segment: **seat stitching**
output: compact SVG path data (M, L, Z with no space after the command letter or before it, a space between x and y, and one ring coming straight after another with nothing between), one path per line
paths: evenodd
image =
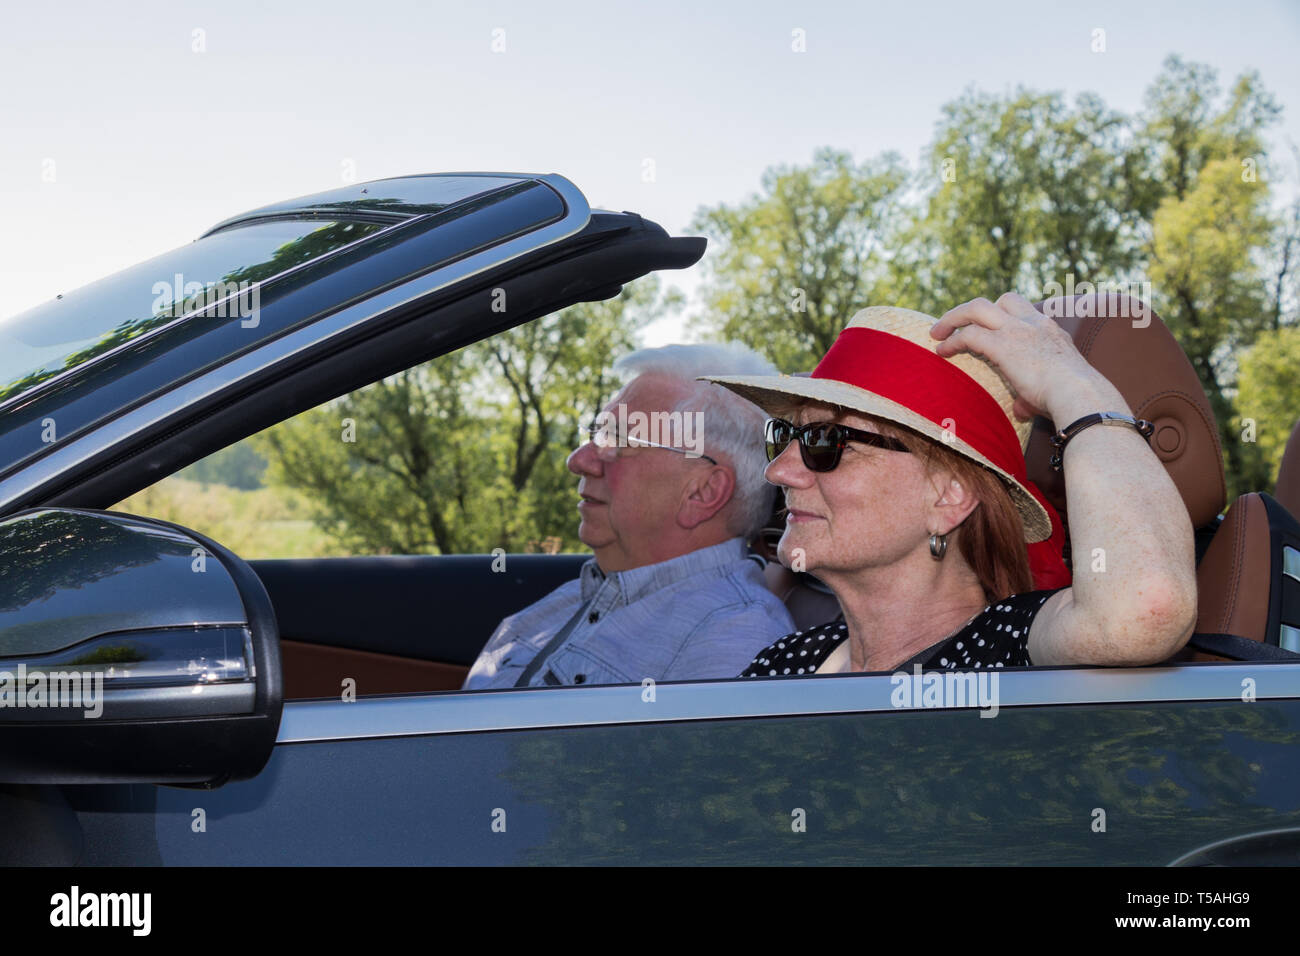
M1229 600L1227 615L1221 623L1223 632L1228 632L1234 617L1240 591L1239 586L1240 580L1244 570L1244 541L1247 523L1243 513L1243 520L1239 521L1234 537L1232 551L1234 572L1229 593Z

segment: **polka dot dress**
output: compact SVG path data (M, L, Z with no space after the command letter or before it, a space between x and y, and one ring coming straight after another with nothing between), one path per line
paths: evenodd
M1027 648L1028 635L1033 619L1046 600L1061 588L1013 595L987 607L959 631L930 648L921 659L923 670L960 670L1026 666L1032 664ZM790 634L762 650L742 673L740 677L796 676L813 674L848 637L847 625L842 621L832 621L817 627Z

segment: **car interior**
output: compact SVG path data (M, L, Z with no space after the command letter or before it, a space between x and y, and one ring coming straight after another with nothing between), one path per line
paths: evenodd
M1150 441L1182 495L1196 532L1199 610L1196 635L1175 662L1297 659L1300 648L1300 435L1300 421L1291 433L1273 496L1252 491L1227 504L1222 450L1210 404L1186 355L1160 318L1130 297L1099 294L1049 300L1036 305L1070 333L1081 353L1116 385L1136 415L1156 425ZM345 678L353 678L358 696L456 690L499 621L577 576L585 554L511 555L499 562L490 555L383 556L249 561L265 585L276 610L281 635L286 699L337 698ZM771 560L781 524L778 516L751 544L771 590L784 601L799 629L834 618L840 611L833 595L811 575L792 573ZM1028 474L1057 509L1069 532L1064 475L1049 468L1051 424L1038 418L1025 451Z

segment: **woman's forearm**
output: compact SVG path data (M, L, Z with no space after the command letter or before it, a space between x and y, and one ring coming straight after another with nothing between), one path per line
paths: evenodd
M1190 519L1179 491L1147 441L1132 427L1097 424L1078 432L1065 447L1063 457L1073 568L1073 601L1098 624L1103 650L1136 663L1163 659L1183 644L1194 626L1196 594L1194 539ZM1049 412L1058 430L1092 412L1111 411L1133 414L1117 389L1100 373L1077 376L1056 389Z

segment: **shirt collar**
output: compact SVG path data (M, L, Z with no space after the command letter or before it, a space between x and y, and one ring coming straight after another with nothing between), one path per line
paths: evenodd
M718 544L700 549L662 562L607 574L601 571L594 557L583 565L580 575L582 601L590 601L607 581L619 594L621 604L632 603L651 593L682 580L726 565L744 558L746 551L744 538L736 537Z

